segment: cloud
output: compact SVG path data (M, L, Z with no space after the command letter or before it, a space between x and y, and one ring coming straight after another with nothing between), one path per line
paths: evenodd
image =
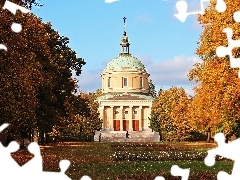
M80 76L78 77L75 76L74 78L75 78L79 81L78 84L79 88L77 89L82 90L88 92L92 92L97 90L97 89L101 88L101 79L100 75L103 71L103 70L102 66L101 68L93 69L83 70Z
M151 60L151 56L147 56L143 57L139 56L138 58L140 59L145 66L147 70L150 75L150 79L152 79L154 84L158 87L169 88L173 86L182 87L187 87L189 92L190 92L192 88L191 87L193 83L189 81L188 77L187 75L190 69L192 69L194 64L200 61L198 57L177 56L170 60L161 61L155 62Z
M105 3L111 3L116 2L121 0L105 0Z

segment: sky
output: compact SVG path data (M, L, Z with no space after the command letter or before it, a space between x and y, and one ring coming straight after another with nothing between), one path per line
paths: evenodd
M187 75L190 69L192 69L194 64L201 61L195 53L197 47L197 43L202 31L202 27L197 21L197 15L189 16L184 23L180 21L173 15L177 13L175 5L178 0L118 0L120 1L104 0L40 0L39 2L44 5L40 8L35 7L30 11L40 17L45 22L51 22L53 28L58 31L60 35L68 37L70 41L69 45L77 54L77 56L83 58L86 62L82 69L82 73L79 77L74 76L78 81L79 89L88 92L92 92L101 87L101 79L100 75L110 60L118 56L120 52L120 42L124 30L123 21L123 17L126 17L126 31L129 38L130 46L130 53L141 61L145 66L158 91L160 88L167 89L173 86L183 87L189 95L193 95L192 88L196 85L189 81ZM196 11L200 10L200 0L188 0L188 11Z

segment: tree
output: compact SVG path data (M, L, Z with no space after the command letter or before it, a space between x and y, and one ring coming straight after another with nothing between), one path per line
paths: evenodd
M239 110L240 104L240 93L239 95L240 80L237 76L237 70L230 67L230 63L229 56L222 58L217 57L216 52L216 48L219 46L227 46L227 37L223 30L223 29L228 27L232 28L234 34L233 39L239 39L240 33L240 25L233 20L233 13L237 11L240 4L240 2L238 1L225 0L227 7L226 11L222 13L218 13L215 8L216 2L215 0L210 2L209 6L206 10L204 15L199 15L198 20L203 27L203 31L199 40L199 45L195 53L200 57L203 62L195 65L193 69L189 73L190 80L194 81L199 85L194 88L195 92L195 96L192 102L192 114L191 116L192 122L196 122L201 126L198 126L199 130L204 131L210 128L215 132L224 132L227 134L234 130L237 125L235 121L240 119L240 114ZM239 57L239 48L235 48L232 53L234 57Z
M159 119L159 115L156 111L152 110L151 112L151 116L149 118L150 124L149 128L155 131L155 132L159 132L161 128L161 124Z
M93 94L94 98L96 99L102 95L102 89L97 89Z
M42 4L41 4L37 1L39 0L12 0L10 1L16 4L24 7L30 9L34 6L40 7L44 5ZM6 1L7 0L0 0L0 4L2 8L3 6Z
M183 88L181 88L173 87L168 90L163 90L159 91L159 95L153 105L152 110L150 121L150 127L156 131L157 129L158 133L160 128L162 135L166 138L167 136L176 135L185 135L189 132L191 131L191 127L189 125L189 121L187 117L188 108L189 104L189 99Z
M157 94L155 88L155 84L152 83L154 82L150 79L148 83L149 83L149 85L148 90L150 95L154 98L158 97L157 96Z
M14 17L10 12L1 10L0 17L1 15L1 22L0 33L6 35L1 37L1 43L7 44L8 51L6 52L2 50L0 52L0 78L1 76L0 83L1 83L0 94L1 100L0 105L1 123L6 122L10 123L11 125L8 131L14 131L13 135L19 137L26 132L21 131L30 131L31 128L37 127L35 110L38 104L36 96L39 87L42 81L41 65L36 60L36 51L33 50L38 42L38 50L43 52L41 54L47 54L44 43L45 39L42 33L43 29L42 25L37 22L34 18L28 18L32 15L26 15L26 17L19 13ZM21 33L16 34L10 30L11 24L16 18L24 27ZM31 36L31 33L33 26L35 29L34 39L27 38Z
M94 133L95 130L100 130L102 127L102 119L100 119L100 115L98 111L99 105L97 101L95 99L95 95L90 93L85 93L82 91L80 91L80 94L72 97L71 104L72 109L71 118L68 123L65 127L66 127L64 130L65 132L74 136L80 136L80 133L87 135ZM81 133L80 131L81 128Z
M7 130L19 138L31 133L33 129L38 128L42 133L50 131L53 125L58 124L69 115L66 108L68 98L72 96L72 92L76 89L76 81L71 78L72 74L71 71L75 70L79 76L81 72L81 67L85 64L84 60L76 57L76 53L68 47L68 38L60 36L56 31L52 29L50 23L45 24L38 18L34 15L30 14L22 14L19 10L15 16L6 10L1 10L0 16L1 22L0 33L5 35L1 37L0 43L4 43L7 47L8 51L0 50L0 81L1 85L0 90L0 95L1 99L0 104L1 123L7 122L12 125ZM23 25L23 30L19 33L15 33L11 31L11 23L16 21ZM35 1L25 1L23 2L30 3Z
M150 123L150 124L149 128L155 131L155 132L159 132L160 137L160 141L162 141L161 125L160 118L159 120L159 115L156 111L152 110L151 113L151 115L149 119Z
M72 79L72 71L73 69L78 77L81 72L81 68L85 63L83 59L76 57L76 53L68 47L69 39L66 37L60 36L56 31L51 28L51 23L46 23L45 27L49 38L47 43L49 48L50 54L51 59L46 60L42 62L43 66L43 72L44 82L38 92L39 106L37 110L38 124L39 129L42 135L51 132L54 125L59 125L61 122L61 120L67 119L69 115L68 109L67 107L69 99L73 96L72 92L76 92L77 84L76 80Z

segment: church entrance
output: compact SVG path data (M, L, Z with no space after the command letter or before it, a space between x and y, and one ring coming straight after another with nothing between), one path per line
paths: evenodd
M123 120L123 131L129 131L129 121L127 120Z
M139 120L133 120L133 131L139 131Z
M114 120L114 131L120 131L120 120Z

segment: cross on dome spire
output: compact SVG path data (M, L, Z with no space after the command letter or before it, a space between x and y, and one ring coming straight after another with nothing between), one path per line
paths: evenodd
M125 17L123 18L124 22L124 32L121 42L120 47L121 45L121 53L128 54L129 54L129 46L130 44L128 42L128 38L126 34L126 19L128 18Z
M128 18L125 17L123 18L124 22L124 32L126 32L126 19Z

